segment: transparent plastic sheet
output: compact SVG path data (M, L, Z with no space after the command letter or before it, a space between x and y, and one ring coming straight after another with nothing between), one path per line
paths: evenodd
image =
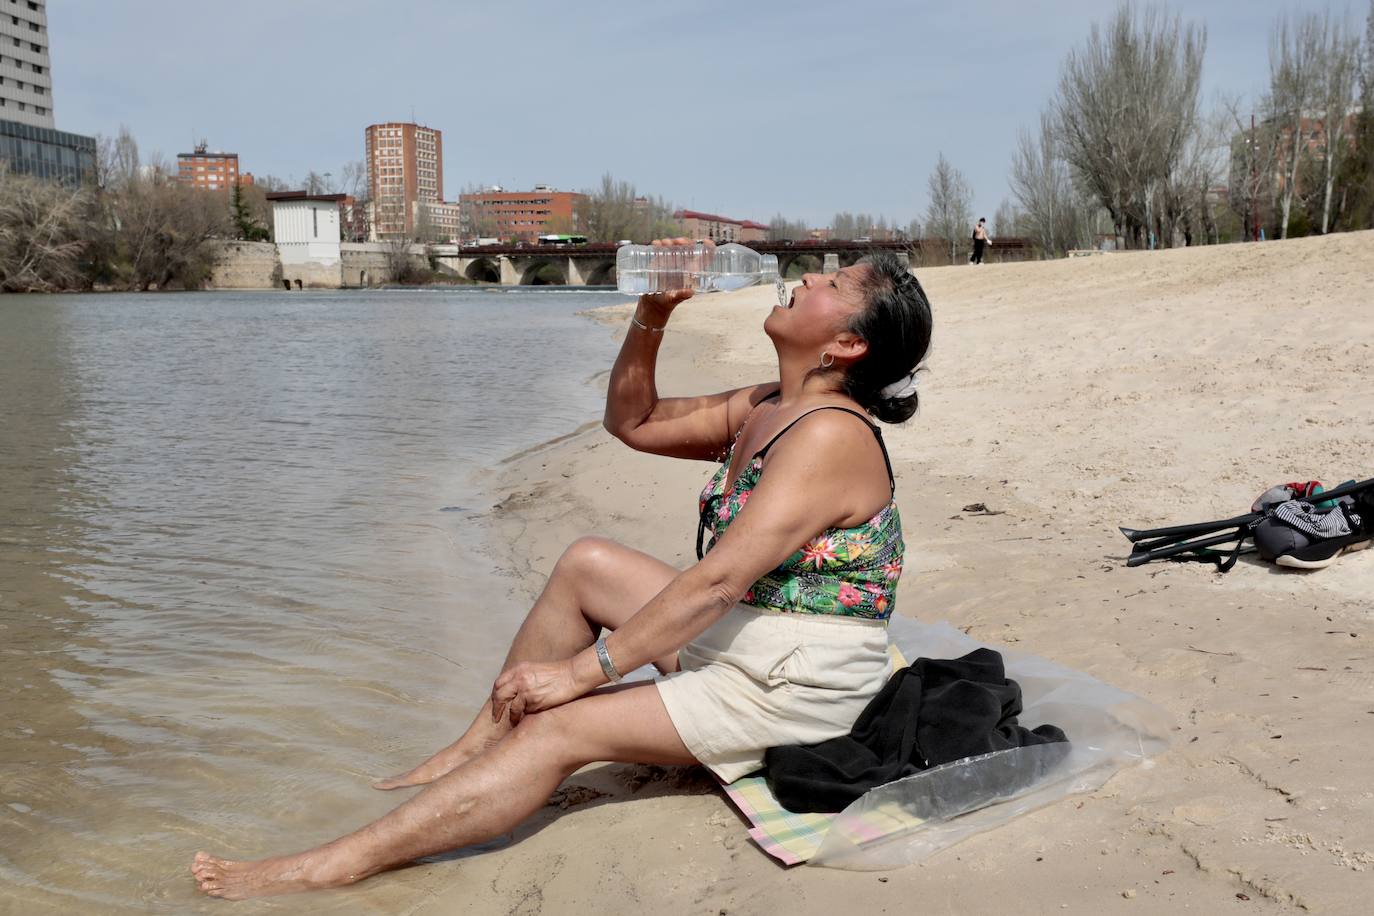
M1167 747L1175 724L1171 715L1157 705L1037 656L993 646L1003 655L1007 675L1021 686L1024 709L1018 721L1029 729L1048 723L1061 727L1071 739L1067 756L1062 745L1039 745L997 752L940 766L870 790L837 816L810 864L854 870L884 870L916 863L972 835L1000 826L1029 811L1101 786L1117 769L1144 762ZM906 657L957 658L983 645L944 623L927 625L904 617L891 620L890 638Z

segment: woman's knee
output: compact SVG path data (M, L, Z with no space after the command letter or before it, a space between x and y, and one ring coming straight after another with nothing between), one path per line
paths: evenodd
M524 746L543 759L561 766L575 768L588 762L582 759L579 737L571 726L566 706L533 713L523 717L507 740L515 739L516 746Z
M617 542L599 536L584 536L577 539L567 547L557 562L554 572L581 580L605 574L612 564L615 553L622 548Z

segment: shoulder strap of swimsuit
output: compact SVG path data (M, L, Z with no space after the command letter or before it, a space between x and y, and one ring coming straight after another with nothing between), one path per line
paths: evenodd
M762 398L750 408L746 415L745 419L735 433L736 440L742 432L744 427L748 422L754 411L760 405L764 402L780 397L781 389L779 388Z
M895 494L895 480L889 455L881 434L881 429L864 415L852 409L838 405L824 405L808 411L795 419L774 436L762 449L755 453L755 458L763 458L771 447L786 433L799 422L807 416L820 410L831 409L839 410L850 414L860 419L870 430L874 434L882 452L889 479L891 489Z

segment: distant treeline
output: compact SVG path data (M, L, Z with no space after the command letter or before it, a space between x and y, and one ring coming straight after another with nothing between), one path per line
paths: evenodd
M177 181L174 170L161 161L142 162L134 139L125 130L114 140L100 139L93 180L78 190L23 175L0 174L0 291L49 291L94 289L199 288L208 280L213 263L212 240L230 238L260 240L268 238L266 196L261 188L234 189L234 193L199 191Z
M1270 28L1268 89L1251 103L1224 96L1205 112L1198 94L1207 41L1205 28L1170 12L1165 5L1138 6L1125 1L1105 23L1092 23L1086 40L1063 59L1058 87L1033 129L1022 131L1010 168L1011 199L1000 206L994 224L999 232L1030 237L1049 257L1111 239L1126 248L1179 246L1374 228L1374 1L1363 28L1328 10L1280 16Z

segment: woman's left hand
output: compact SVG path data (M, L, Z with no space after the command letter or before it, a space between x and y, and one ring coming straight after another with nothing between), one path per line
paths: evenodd
M491 696L493 720L499 722L505 710L509 706L511 726L515 725L527 714L556 707L579 697L583 692L576 682L572 659L553 662L520 662L502 673L494 683Z

